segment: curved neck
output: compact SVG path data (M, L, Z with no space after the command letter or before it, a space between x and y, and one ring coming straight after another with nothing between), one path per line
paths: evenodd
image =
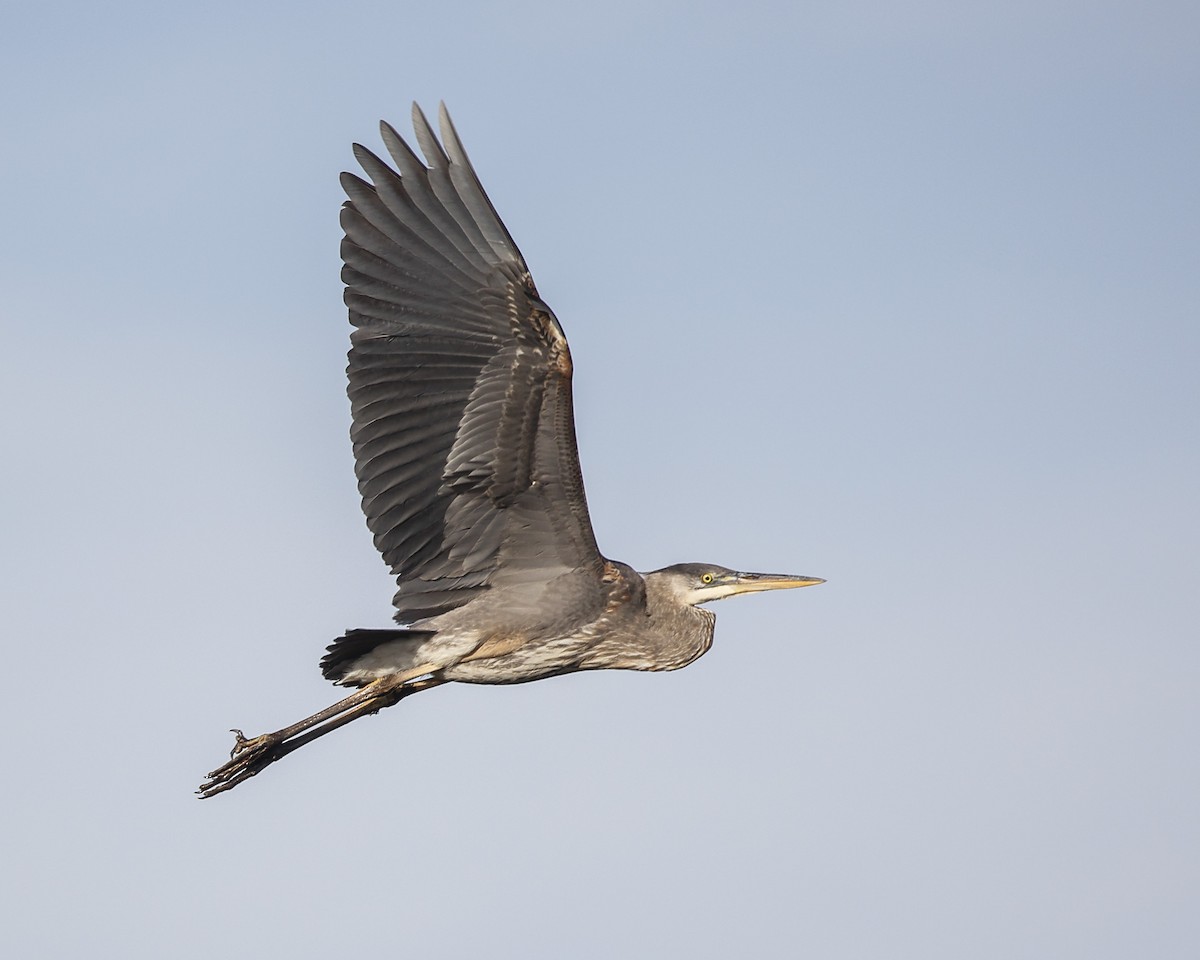
M713 613L682 601L669 578L644 573L645 601L637 610L623 609L617 622L609 622L604 637L589 653L583 667L595 669L603 668L659 671L679 669L693 662L711 647L715 620Z

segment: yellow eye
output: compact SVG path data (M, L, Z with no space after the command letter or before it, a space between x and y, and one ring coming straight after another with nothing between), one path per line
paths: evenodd
M706 573L701 576L701 581L705 584L709 584L713 582L714 578L713 573Z

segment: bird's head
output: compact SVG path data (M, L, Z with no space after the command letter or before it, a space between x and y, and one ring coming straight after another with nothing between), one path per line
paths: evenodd
M647 574L646 579L661 585L678 600L689 605L696 605L740 594L771 590L803 587L823 583L824 579L806 576L742 572L712 564L686 563L670 566Z

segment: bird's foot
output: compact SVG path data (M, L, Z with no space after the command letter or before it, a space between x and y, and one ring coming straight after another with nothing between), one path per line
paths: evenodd
M266 734L248 739L240 729L233 729L235 743L230 753L230 760L207 775L197 792L203 799L230 789L245 780L254 776L284 754L279 750L285 739L278 734Z

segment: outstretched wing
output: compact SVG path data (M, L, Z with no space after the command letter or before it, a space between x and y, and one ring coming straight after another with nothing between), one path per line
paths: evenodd
M481 186L443 104L440 111L441 144L421 110L414 104L413 121L424 164L390 126L381 124L382 136L396 170L357 143L353 151L372 183L346 172L341 181L349 198L342 211L345 298L354 328L348 371L353 420L352 437L363 508L376 545L398 579L397 621L411 622L452 610L496 584L547 582L569 570L590 569L600 578L602 563L588 516L576 445L571 392L572 365L566 340L550 308L539 298L527 266Z

